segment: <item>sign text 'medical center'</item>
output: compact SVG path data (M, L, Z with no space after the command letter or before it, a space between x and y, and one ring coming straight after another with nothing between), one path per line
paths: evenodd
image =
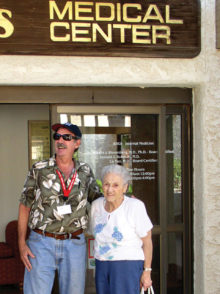
M183 19L171 19L171 10L170 5L165 5L163 16L156 4L149 4L147 10L143 10L141 3L123 3L95 2L87 2L77 1L73 3L72 1L67 1L63 9L59 9L55 1L50 1L49 9L50 15L50 20L59 19L50 23L50 36L52 41L57 42L66 42L70 41L75 42L97 42L97 34L100 34L105 41L109 43L113 42L113 30L117 30L119 39L121 43L126 43L126 34L131 34L132 38L132 43L145 44L156 44L158 39L165 39L166 44L171 44L171 29L169 24L176 24L183 25ZM63 35L56 35L56 30L61 28L63 29ZM107 24L106 27L106 32L98 22ZM129 12L131 9L136 11L135 15L131 16ZM72 22L63 21L65 17ZM155 24L147 24L153 20Z

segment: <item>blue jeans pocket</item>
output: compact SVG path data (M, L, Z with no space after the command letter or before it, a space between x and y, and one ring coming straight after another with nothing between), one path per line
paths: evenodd
M28 238L28 241L38 242L41 241L42 237L41 235L33 231L32 230Z

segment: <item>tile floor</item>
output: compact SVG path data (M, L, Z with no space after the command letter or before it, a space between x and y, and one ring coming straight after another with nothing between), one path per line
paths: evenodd
M19 289L20 288L16 285L1 285L0 288L0 294L23 294L23 291ZM52 291L52 294L59 294L58 287L55 286L57 285L55 285Z
M0 286L0 294L23 294L23 291L19 289L19 287L15 285L5 285L3 286L4 285Z

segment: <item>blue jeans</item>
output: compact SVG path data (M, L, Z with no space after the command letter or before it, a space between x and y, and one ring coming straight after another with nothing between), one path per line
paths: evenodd
M43 236L31 230L31 232L27 243L30 249L35 256L35 258L29 258L32 265L32 270L29 272L25 269L24 284L24 294L50 294L52 290L55 274L55 270L58 270L59 290L59 294L83 294L85 285L86 261L86 243L84 234L79 235L80 239L57 240L53 238Z
M96 259L96 275L95 277L97 294L140 294L140 280L143 270L144 261L140 260L132 260L110 261L100 261Z

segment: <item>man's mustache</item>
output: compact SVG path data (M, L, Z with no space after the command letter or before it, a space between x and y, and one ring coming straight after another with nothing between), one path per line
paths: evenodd
M62 144L64 143L59 143L58 141L57 146L59 148L65 148L66 149L67 148L66 145Z

